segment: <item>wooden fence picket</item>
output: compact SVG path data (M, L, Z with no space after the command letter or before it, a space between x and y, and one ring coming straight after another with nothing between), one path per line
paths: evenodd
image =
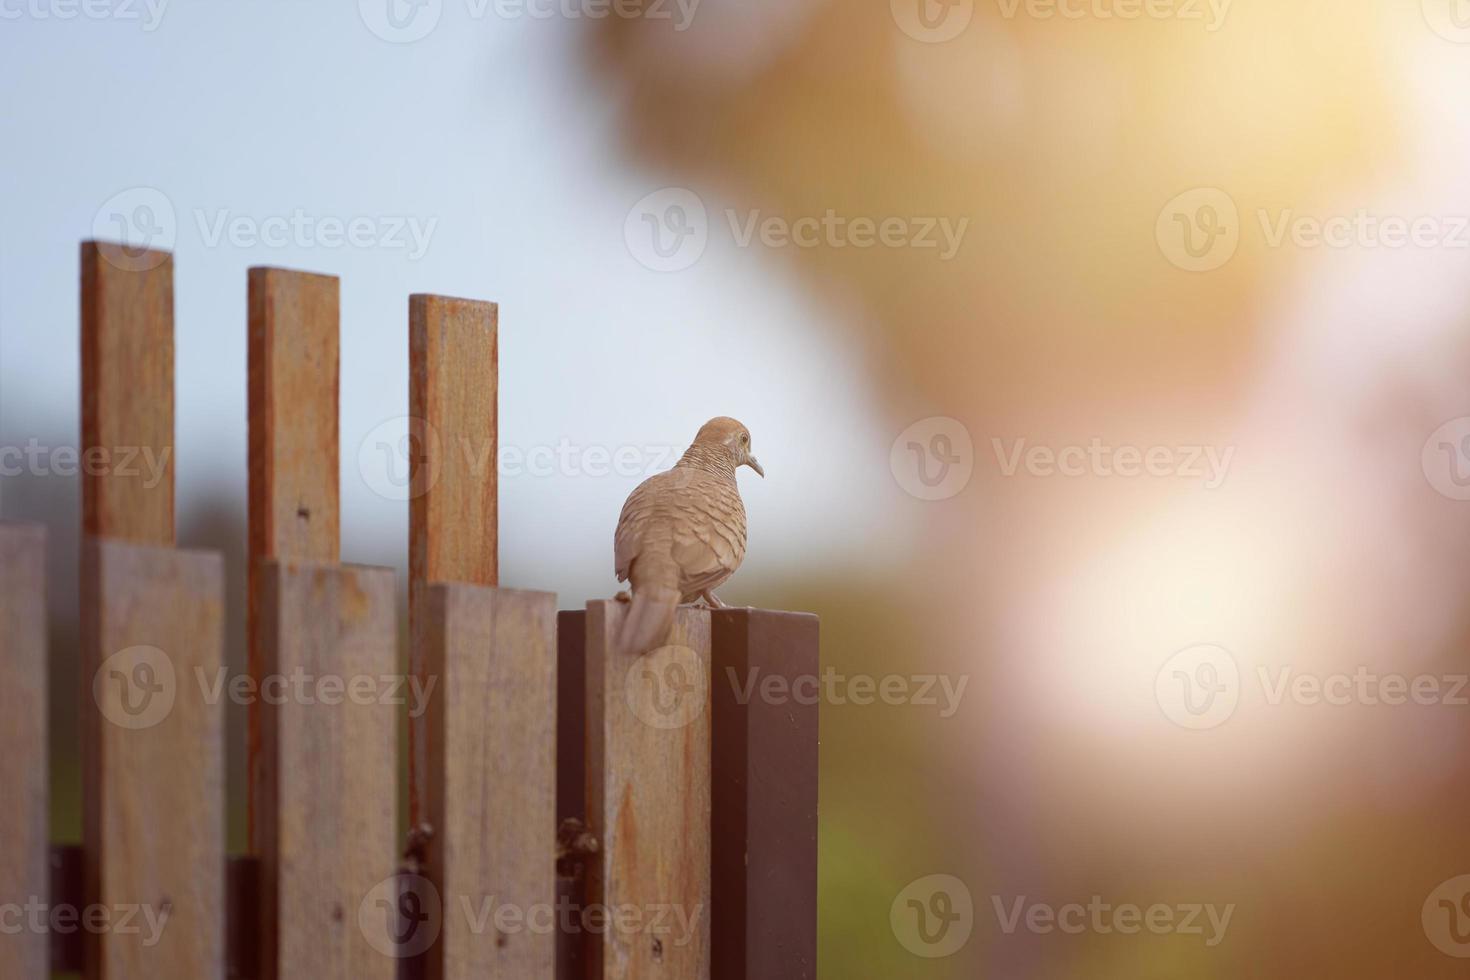
M427 676L436 680L428 718L429 772L426 817L434 832L429 844L429 874L443 909L441 934L427 964L428 980L551 980L555 950L555 826L556 598L553 594L452 584L429 585L421 599Z
M47 901L49 868L47 860L48 820L47 683L45 575L45 532L39 526L0 523L0 677L0 747L0 784L5 787L5 803L0 812L0 903L22 905L35 900ZM48 954L46 933L23 925L20 930L0 929L0 977L45 977Z
M262 564L269 559L296 559L333 563L340 557L339 422L339 281L334 277L259 266L248 271L248 398L249 438L248 589L249 613L247 625L250 675L258 682L261 678L260 607ZM260 706L258 699L250 704L248 760L252 849L259 850L254 836L261 781Z
M173 257L166 252L130 252L105 243L84 242L81 249L81 345L83 489L83 534L160 545L174 544L174 370Z
M223 565L219 554L174 551L174 369L172 256L89 242L82 246L81 314L83 507L85 540L81 584L84 902L135 922L150 915L163 925L161 933L107 928L86 933L85 964L89 980L118 980L139 975L217 977L224 973L223 701L206 696L205 684L223 670Z
M425 675L424 653L418 638L422 592L431 583L458 583L483 586L498 586L498 307L493 303L417 293L409 298L410 411L408 436L411 446L409 486L410 670L422 679ZM409 729L409 808L411 824L425 822L430 743L422 719L415 719Z
M492 303L416 294L410 301L410 421L414 450L410 499L410 601L414 674L436 685L429 712L411 723L412 819L430 828L427 872L443 910L442 928L422 967L430 980L550 980L555 962L556 599L553 594L498 589L497 307Z
M587 604L586 674L587 682L587 800L589 825L603 848L590 867L585 922L590 980L706 980L710 977L711 829L710 682L711 628L708 610L681 607L666 646L636 657L617 650L615 638L628 606L607 600Z
M82 607L87 613L83 636L84 830L87 904L146 927L139 931L111 929L87 933L87 976L92 980L128 980L139 976L220 978L224 969L224 702L206 695L207 688L223 671L223 567L220 555L91 538L83 562ZM161 934L148 924L162 921Z
M399 929L396 892L396 720L403 688L388 682L397 672L394 578L393 570L291 561L269 561L262 570L262 675L279 689L262 688L262 794L257 814L260 868L261 980L391 980L395 975Z

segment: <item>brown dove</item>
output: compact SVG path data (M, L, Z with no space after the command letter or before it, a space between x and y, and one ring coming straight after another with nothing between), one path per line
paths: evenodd
M738 570L746 551L746 517L736 481L736 468L746 464L764 478L764 470L751 452L751 438L745 426L733 418L716 417L702 426L691 445L673 469L648 478L631 493L622 510L615 534L615 569L619 581L631 581L631 606L620 633L618 645L625 653L640 654L665 643L677 605L703 598L712 608L725 605L712 592Z

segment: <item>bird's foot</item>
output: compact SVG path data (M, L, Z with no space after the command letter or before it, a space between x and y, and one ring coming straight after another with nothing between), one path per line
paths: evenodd
M701 595L708 607L714 609L718 609L727 608L727 605L715 595L712 591L706 590Z
M615 594L614 600L621 603L629 603L633 600L630 594L627 590L622 590Z

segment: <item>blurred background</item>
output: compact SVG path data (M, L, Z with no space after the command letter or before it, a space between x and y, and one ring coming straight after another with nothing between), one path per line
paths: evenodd
M500 302L502 447L501 526L503 583L558 591L566 608L614 592L610 535L623 499L644 475L667 467L706 417L730 413L748 424L769 480L741 479L751 527L749 558L722 598L823 616L823 666L837 674L822 705L821 974L824 978L1452 977L1470 954L1470 839L1463 830L1470 775L1470 623L1464 613L1470 524L1470 5L1461 0L891 0L340 0L336 3L16 0L0 3L0 446L36 451L0 457L0 516L51 525L55 834L78 840L75 704L79 482L53 455L78 440L78 240L104 236L176 253L178 501L181 545L223 549L231 577L231 665L244 671L246 267L277 264L342 276L343 558L406 569L407 509L378 450L407 411L407 294L427 290ZM244 846L243 757L231 755L231 842ZM864 705L854 680L892 677L906 694ZM231 709L232 747L243 744L244 709ZM600 451L632 461L610 473Z

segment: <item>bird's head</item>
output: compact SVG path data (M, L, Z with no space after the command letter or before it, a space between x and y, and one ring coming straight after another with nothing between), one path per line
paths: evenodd
M695 438L695 443L722 447L730 453L737 468L742 465L748 465L763 478L765 474L763 468L757 459L751 454L751 438L748 429L739 421L729 417L716 417L703 425Z

